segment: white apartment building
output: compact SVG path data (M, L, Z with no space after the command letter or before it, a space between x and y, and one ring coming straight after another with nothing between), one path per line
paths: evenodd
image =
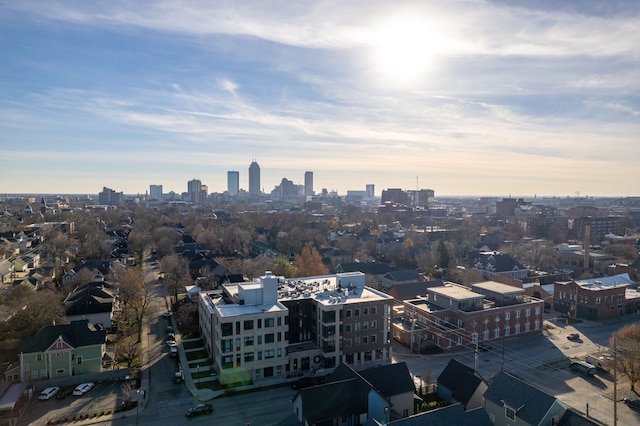
M291 279L275 276L268 270L264 276L249 282L225 284L222 290L199 293L199 311L200 329L208 352L222 384L258 382L262 379L295 377L324 371L328 373L340 363L344 362L357 369L391 362L391 311L393 299L388 295L365 286L365 275L359 272Z

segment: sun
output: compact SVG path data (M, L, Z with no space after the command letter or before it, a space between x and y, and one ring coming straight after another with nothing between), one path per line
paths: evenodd
M409 84L419 81L434 64L435 57L437 53L437 40L434 34L434 28L429 26L427 22L419 19L405 18L387 22L376 29L374 33L372 42L374 67L376 71L382 78L394 83L404 83Z

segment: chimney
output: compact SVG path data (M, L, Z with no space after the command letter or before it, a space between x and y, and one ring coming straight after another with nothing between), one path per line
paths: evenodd
M590 271L589 270L589 258L590 252L589 254L590 244L590 226L586 225L588 226L585 226L584 237L584 259L583 270L586 272Z

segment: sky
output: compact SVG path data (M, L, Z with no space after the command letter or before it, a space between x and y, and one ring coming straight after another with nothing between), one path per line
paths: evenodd
M433 189L437 196L639 196L640 184L640 3L636 0L490 0L407 1L369 0L124 1L93 2L69 0L24 1L0 0L0 193L99 193L104 186L126 194L145 194L151 184L163 185L164 192L186 192L189 179L200 179L212 193L227 189L227 170L240 171L240 188L248 189L248 167L254 159L261 167L261 188L268 193L285 178L303 185L305 170L314 172L314 191L362 190L374 183L377 196L384 188Z

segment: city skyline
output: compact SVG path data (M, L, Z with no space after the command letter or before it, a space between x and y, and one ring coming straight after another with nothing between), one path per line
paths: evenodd
M227 190L227 171L239 171L239 188L249 189L249 164L255 160L261 167L260 190L268 193L284 178L303 185L305 172L312 171L316 194L322 188L342 194L374 184L377 190L430 188L439 196L637 196L640 120L640 3L628 0L561 2L454 0L446 3L429 1L307 2L212 2L160 1L144 4L116 0L102 4L56 0L47 2L0 2L0 38L4 66L0 74L0 193L97 194L104 186L128 194L144 194L151 185L162 185L164 192L185 193L188 180L195 176L214 194Z

